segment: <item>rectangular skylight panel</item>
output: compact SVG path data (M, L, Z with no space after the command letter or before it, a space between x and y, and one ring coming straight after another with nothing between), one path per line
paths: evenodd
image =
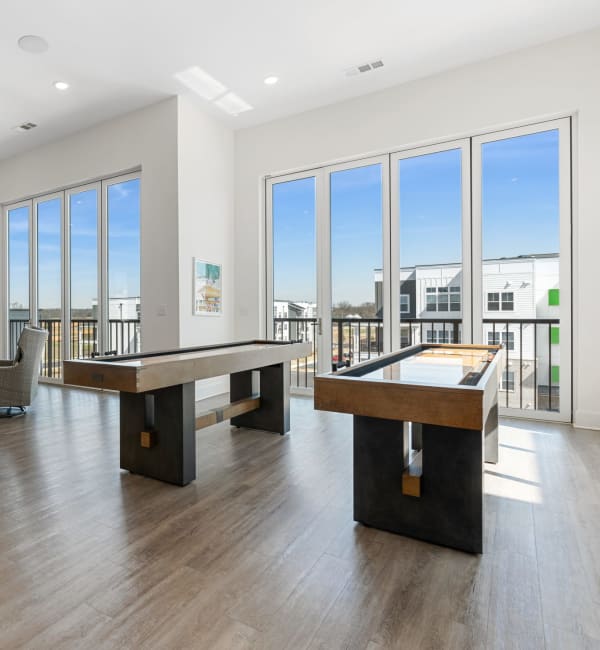
M224 94L228 88L197 66L194 66L175 74L176 79L182 83L205 100L211 101Z
M229 92L214 102L219 107L226 112L232 115L236 115L253 109L253 107L238 96L232 92Z

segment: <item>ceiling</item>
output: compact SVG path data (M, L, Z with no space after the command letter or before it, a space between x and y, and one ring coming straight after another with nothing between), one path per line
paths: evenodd
M408 2L404 0L250 0L52 0L2 1L0 34L0 158L5 158L110 118L176 94L189 93L174 77L175 73L197 65L252 105L255 109L232 118L198 97L199 104L234 128L242 128L370 92L447 69L539 43L600 25L600 4L599 0L505 0L493 3L488 0L427 0ZM24 34L38 34L49 42L48 52L32 55L17 48L17 39ZM350 77L343 72L349 67L379 59L384 60L384 68ZM17 134L11 127L29 121L39 124L37 129ZM58 79L72 84L68 91L59 92L51 85ZM273 74L281 79L276 86L265 86L262 79Z

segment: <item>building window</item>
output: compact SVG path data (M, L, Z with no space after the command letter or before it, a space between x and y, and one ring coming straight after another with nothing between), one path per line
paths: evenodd
M503 345L508 350L514 350L514 332L488 332L488 345Z
M450 332L446 331L431 330L427 330L426 335L427 343L436 343L441 344L450 343Z
M450 287L450 292L449 296L450 300L450 311L460 311L461 309L460 287Z
M503 311L514 311L514 292L491 292L487 294L487 307L488 311L499 311L500 309Z
M442 312L446 312L449 310L448 297L448 287L437 287L437 305L438 311Z
M456 311L460 311L461 307L460 287L455 286L453 287L430 287L426 288L426 311L436 311L441 312Z
M437 311L437 289L428 287L426 290L426 311Z
M514 392L515 388L515 375L514 371L506 370L502 372L501 381L501 390L505 391Z
M487 307L488 311L499 311L500 299L500 293L487 293Z
M410 312L410 295L408 294L401 294L400 297L400 312L401 314L405 314Z
M501 292L501 309L504 311L514 311L514 296L513 292Z

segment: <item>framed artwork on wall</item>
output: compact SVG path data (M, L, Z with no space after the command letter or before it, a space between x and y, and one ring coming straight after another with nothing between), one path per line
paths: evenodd
M201 316L217 316L222 314L222 268L220 264L211 263L194 258L193 261L193 314Z

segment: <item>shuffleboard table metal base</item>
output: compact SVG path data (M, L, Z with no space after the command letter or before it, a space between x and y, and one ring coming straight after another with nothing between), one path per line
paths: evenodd
M183 384L141 393L120 392L120 468L131 472L180 486L184 486L196 479L196 433L198 422L195 415L195 382ZM257 369L260 375L260 398L253 396L252 370L230 374L230 399L234 404L247 399L256 403L259 407L231 418L231 425L259 429L283 435L290 430L289 380L290 372L290 361ZM152 445L140 444L140 432L151 432Z
M242 415L231 418L231 425L259 429L281 434L287 433L290 429L290 361L263 367L258 369L259 375L261 407ZM230 374L230 397L233 402L252 394L253 389L252 380L252 370Z
M189 383L163 388L144 393L120 392L120 467L133 473L181 486L186 485L196 479L195 382ZM140 446L140 435L141 431L151 431L154 439L154 444L149 448Z
M483 435L482 431L424 424L420 426L419 442L422 458L421 492L419 498L404 494L402 488L402 475L406 462L406 445L404 426L402 421L354 415L354 519L365 525L474 553L481 553L483 549Z

